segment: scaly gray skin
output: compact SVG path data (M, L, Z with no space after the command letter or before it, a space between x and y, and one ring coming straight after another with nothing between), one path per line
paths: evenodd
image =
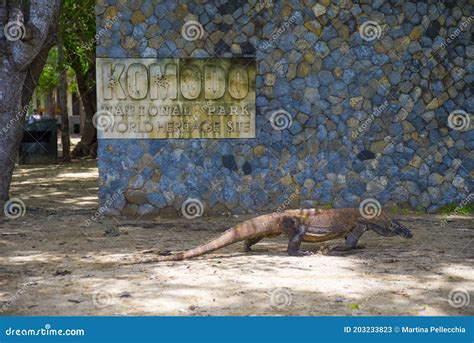
M359 239L367 230L371 230L383 236L388 237L399 235L405 238L413 238L409 229L396 220L384 215L379 216L372 219L366 219L361 216L358 209L346 208L348 209L335 209L325 210L311 209L289 210L279 213L263 215L244 222L226 231L216 238L207 243L186 251L164 256L155 256L151 258L127 262L127 264L172 261L178 261L197 257L241 241L245 241L244 245L245 251L249 251L252 245L267 237L274 237L284 234L289 237L289 241L287 251L290 256L303 256L309 254L300 250L301 242L319 242L341 238L345 238L345 245L341 247L336 247L335 250L345 250L354 249Z
M358 209L348 208L342 208L340 209L320 210L319 214L307 217L304 221L294 224L301 226L300 230L305 232L299 243L304 242L320 242L340 238L345 238L345 245L337 247L334 250L349 250L355 248L359 239L366 231L371 230L382 236L391 237L398 235L408 239L413 237L411 231L397 220L391 218L383 213L373 218L364 218ZM288 215L297 214L291 212L299 210L290 210Z

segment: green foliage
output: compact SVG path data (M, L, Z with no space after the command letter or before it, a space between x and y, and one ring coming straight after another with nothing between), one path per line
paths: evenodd
M60 66L58 55L58 47L55 47L50 50L47 61L40 77L37 87L37 91L41 94L48 94L58 87L60 80L60 72L67 68L68 79L70 82L68 91L73 92L78 92L78 85L76 81L76 72L83 74L89 73L91 68L95 62L95 43L94 39L95 33L95 1L87 0L80 1L70 0L65 0L62 13L59 24L58 35L62 38L65 50L66 66ZM87 86L94 87L94 82Z
M474 203L470 203L466 205L458 208L459 204L452 204L444 206L438 210L438 213L443 214L450 215L454 215L456 214L461 215L465 215L474 214Z
M68 67L67 74L69 82L68 89L69 92L72 93L77 93L78 91L78 87L77 82L75 77L75 73L73 69L69 66Z
M444 206L436 212L440 214L453 215L457 214L460 215L468 215L474 213L474 202L458 208L459 204L453 204ZM403 215L414 214L408 208L393 207L389 209L391 213L396 214ZM420 205L415 208L415 214L419 215L426 214L426 209Z
M401 208L397 206L394 206L389 209L391 213L401 215L406 215L411 214L410 210L406 208Z
M59 84L58 61L58 52L57 47L54 47L50 50L47 61L40 77L36 90L41 94L47 94L54 90Z
M88 75L95 66L95 35L96 31L95 14L95 0L84 0L80 1L74 0L65 0L63 7L63 14L60 19L59 28L65 49L65 55L66 61L74 70L79 77ZM92 77L87 87L95 87L94 78Z
M73 80L75 80L75 74L73 70L68 66L60 66L58 56L58 47L53 47L49 52L47 61L40 76L36 90L40 94L48 94L52 91L59 86L60 78L60 72L65 69L62 68L67 68L68 80L70 80L69 91L72 92L77 92L77 83Z
M418 216L419 215L426 213L426 212L425 208L421 205L418 205L415 210L415 212Z

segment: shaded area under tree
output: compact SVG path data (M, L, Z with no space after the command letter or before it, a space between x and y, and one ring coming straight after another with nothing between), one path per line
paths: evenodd
M53 169L32 167L19 168L15 175L12 193L21 196L28 207L25 217L0 223L0 307L9 304L4 314L25 315L293 315L474 315L474 302L458 309L449 304L448 295L452 289L462 289L472 293L474 286L473 217L458 217L450 220L445 228L440 225L445 215L400 215L402 222L413 229L414 239L384 238L368 231L359 242L367 247L342 256L329 256L322 254L326 245L338 245L341 241L332 241L321 244L306 244L302 249L315 251L314 257L288 257L285 252L287 240L283 238L274 240L267 239L256 245L252 254L242 253L243 244L236 244L199 259L179 262L117 266L117 262L146 249L169 250L187 249L205 241L250 216L188 219L150 219L99 218L91 221L97 209L97 170L92 161L84 161L79 164L66 164ZM291 301L284 306L272 306L271 298L285 288L291 295ZM99 292L105 292L111 303L95 305L92 297ZM23 286L24 290L16 302L8 303Z

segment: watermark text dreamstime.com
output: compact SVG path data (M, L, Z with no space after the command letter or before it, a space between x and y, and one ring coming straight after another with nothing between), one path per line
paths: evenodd
M376 107L366 120L355 130L352 133L352 137L353 139L357 139L363 132L367 130L375 119L379 117L382 113L386 111L389 106L389 104L387 100L385 100L383 104L378 107Z
M471 15L456 28L453 33L452 33L440 44L438 48L431 52L426 58L426 59L421 65L418 69L420 69L426 65L433 58L441 51L443 50L455 40L467 27L474 20L474 16L472 15Z
M104 28L100 29L93 38L84 44L84 49L87 50L91 50L95 47L95 43L111 29L114 23L122 17L121 13L116 14L113 18L106 18L105 21Z
M443 219L440 224L442 226L440 227L445 227L447 225L448 219L451 216L457 215L461 210L464 206L468 205L473 199L474 201L474 193L470 193L467 197L463 199L459 205L450 213L445 216L447 217Z
M294 192L287 196L280 206L271 214L265 219L268 221L272 220L275 216L277 216L286 210L290 207L292 201L293 201L297 198L300 193L300 189L296 189ZM267 222L264 224L266 225L269 223Z
M102 216L109 208L109 206L112 206L115 200L119 198L123 193L123 191L120 191L113 194L112 197L106 200L103 206L102 206L95 212L93 216L85 221L85 225L88 227L94 222Z
M0 133L1 135L5 135L15 123L21 122L22 118L26 116L33 105L32 101L31 101L21 109L15 114L14 118L10 119L10 120L5 126L0 129Z
M456 28L453 33L451 33L447 39L441 44L440 49L444 49L456 39L467 27L474 20L474 16L472 15L471 15Z
M287 31L291 24L294 24L301 15L301 13L300 12L296 12L290 17L274 32L269 40L264 42L262 46L265 50L272 46L272 45L281 35Z
M275 212L278 213L280 213L287 209L290 205L292 201L296 199L299 194L300 193L298 189L297 190L288 196L281 205L277 208Z
M4 304L2 306L0 309L0 313L4 312L10 308L14 303L18 301L23 294L27 291L30 286L34 284L34 283L31 278L23 285L23 286L19 288L13 296Z
M33 329L19 329L10 327L5 330L5 335L8 336L85 336L85 329L53 329L50 324L46 324L43 328Z

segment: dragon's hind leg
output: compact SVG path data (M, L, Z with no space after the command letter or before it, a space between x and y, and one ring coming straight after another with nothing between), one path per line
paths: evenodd
M244 251L246 252L250 252L251 250L251 246L255 245L256 244L264 238L265 237L258 237L250 239L244 241Z
M359 248L356 246L360 238L367 230L367 226L363 224L357 224L348 234L345 239L345 245L341 246L337 246L331 249L331 250L336 251L345 251L354 249Z

